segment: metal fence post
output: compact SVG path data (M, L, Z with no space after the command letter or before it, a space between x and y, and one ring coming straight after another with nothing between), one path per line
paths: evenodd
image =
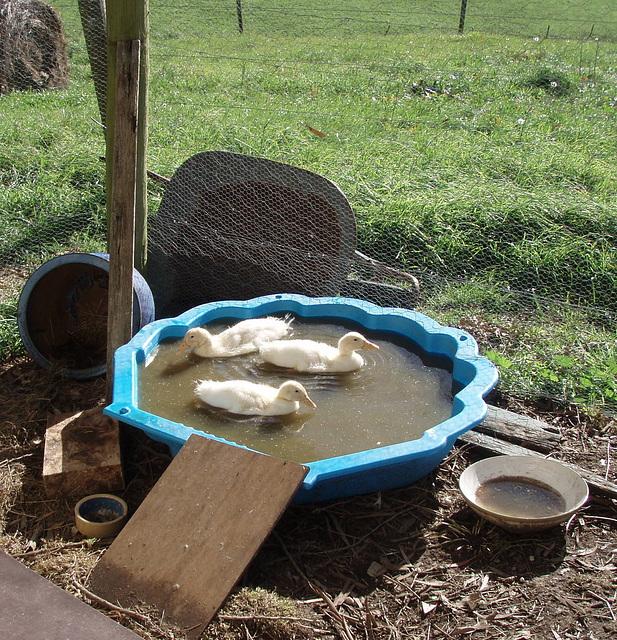
M461 0L461 5L458 30L459 33L463 33L464 29L465 20L467 4L467 0Z

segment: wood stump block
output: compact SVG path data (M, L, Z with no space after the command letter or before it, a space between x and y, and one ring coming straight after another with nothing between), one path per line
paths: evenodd
M44 486L49 497L60 495L82 496L94 493L118 491L124 489L124 480L121 461L120 440L120 433L118 421L103 414L101 407L85 411L57 416L49 419L46 433L43 469Z

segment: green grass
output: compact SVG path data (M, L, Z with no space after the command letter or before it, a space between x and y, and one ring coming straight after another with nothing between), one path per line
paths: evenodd
M213 148L266 157L315 171L334 181L347 196L357 217L359 250L422 277L422 309L459 326L472 317L509 326L517 318L528 334L525 342L481 342L483 350L502 363L502 386L516 392L538 392L614 407L611 382L603 372L612 372L617 306L617 43L617 12L612 3L597 1L575 7L552 1L527 5L519 12L499 0L469 3L465 35L457 34L459 4L368 2L287 5L271 2L244 4L245 34L239 34L234 3L211 1L207 6L151 2L151 44L149 168L168 177L190 155ZM0 265L35 265L63 250L104 247L104 143L75 5L57 1L71 41L71 85L63 92L8 95L0 100ZM8 353L20 348L11 322L0 323L0 345ZM608 346L576 351L570 363L567 351L581 339ZM154 213L161 199L161 188L152 185L149 206ZM572 38L544 38L548 25L551 34ZM559 300L567 314L547 301ZM327 134L315 137L308 126Z
M505 390L515 390L519 395L565 399L581 405L591 412L598 410L613 411L617 403L617 345L614 320L599 310L583 310L530 296L527 300L520 294L468 280L463 283L444 283L423 309L444 324L453 324L470 332L478 341L482 354L494 362L500 372L500 387Z

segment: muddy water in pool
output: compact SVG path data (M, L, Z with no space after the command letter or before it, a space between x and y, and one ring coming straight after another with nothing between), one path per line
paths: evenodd
M450 417L452 405L452 376L445 369L425 365L415 353L386 339L367 335L369 339L379 345L379 351L360 350L366 364L358 371L342 374L301 374L285 371L263 363L257 354L221 359L204 359L187 352L176 354L181 340L162 341L139 369L139 407L147 412L283 459L303 463L414 440L422 436L423 432ZM241 379L277 386L290 377L304 385L317 407L315 411L302 404L298 413L282 417L247 417L217 412L196 399L194 390L200 380L207 379L222 380ZM308 338L334 345L349 329L331 324L311 324L294 321L291 338ZM213 333L218 333L224 326L208 326Z

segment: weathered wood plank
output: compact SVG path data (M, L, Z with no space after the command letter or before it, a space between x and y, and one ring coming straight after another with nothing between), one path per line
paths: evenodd
M308 471L306 467L211 439L193 435L181 449L150 493L98 563L91 575L91 589L108 600L128 607L137 599L158 607L172 621L192 630L190 635L198 637L225 600L288 504Z
M489 405L487 416L483 422L474 429L476 431L490 435L527 447L544 452L552 452L560 443L560 435L548 430L549 425L542 421Z
M106 122L107 194L107 209L111 211L111 187L116 104L115 89L115 78L117 74L117 42L139 40L140 44L138 113L137 132L137 155L135 209L135 242L134 265L137 270L144 274L147 251L147 173L146 164L148 133L148 124L149 42L149 0L106 0L107 53L108 77L106 103Z
M132 336L133 273L134 255L136 180L137 160L137 132L140 42L136 40L117 42L114 147L111 204L111 210L108 215L109 275L109 293L107 339L107 401L113 401L113 357L116 349L128 342Z
M12 640L82 640L86 639L107 640L139 640L139 636L47 580L5 553L0 550L0 621L1 637Z
M530 449L514 444L471 430L459 436L457 444L468 444L488 453L498 455L522 455L544 457L542 454ZM617 498L617 485L607 480L600 476L571 463L560 461L567 467L572 469L585 479L589 486L590 491L594 494L610 498Z

